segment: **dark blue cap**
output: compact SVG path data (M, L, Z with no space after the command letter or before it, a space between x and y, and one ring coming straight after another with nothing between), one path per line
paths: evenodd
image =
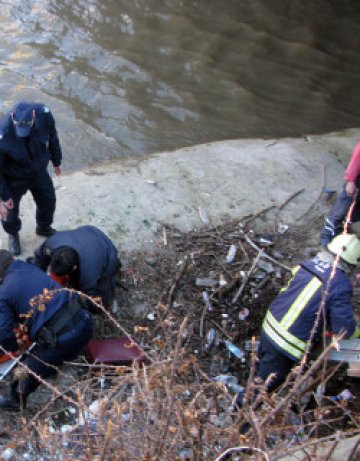
M13 110L12 115L13 122L16 134L19 137L29 137L34 122L33 109L32 105L25 102L21 102L14 106Z

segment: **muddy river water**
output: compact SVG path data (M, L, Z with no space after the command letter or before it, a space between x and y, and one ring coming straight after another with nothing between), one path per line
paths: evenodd
M134 156L206 142L232 138L300 136L359 126L360 114L359 76L360 72L360 2L356 0L72 0L0 0L0 111L4 112L18 99L32 99L48 103L56 117L60 135L71 129L73 138L84 139L96 149L80 149L65 161L68 168L76 168L111 157ZM111 151L100 140L104 136L113 143Z

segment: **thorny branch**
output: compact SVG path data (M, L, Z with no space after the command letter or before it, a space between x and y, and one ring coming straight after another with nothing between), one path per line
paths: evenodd
M172 459L213 459L217 461L240 454L242 459L277 460L302 448L306 453L324 442L333 444L347 437L360 435L359 415L351 405L325 398L320 406L305 410L301 402L302 393L314 391L314 386L328 382L338 370L324 368L323 373L316 373L326 362L326 351L304 372L291 374L285 384L270 396L265 393L264 386L255 380L255 338L243 364L224 348L224 338L242 348L244 340L258 334L265 309L279 287L279 281L273 274L259 279L259 270L250 270L261 253L266 258L264 249L254 243L244 228L238 223L231 228L199 231L193 240L189 235L174 238L171 229L166 229L167 251L176 248L175 255L165 269L157 262L158 278L150 273L151 284L144 286L144 293L150 293L149 287L154 287L149 306L156 306L162 293L168 316L162 323L161 315L151 322L144 318L135 320L126 318L128 306L117 315L103 309L102 322L108 325L110 335L123 334L138 344L149 358L148 364L129 367L105 366L98 368L81 361L69 363L70 372L59 374L59 383L42 382L48 397L45 402L34 406L35 413L24 412L21 418L3 422L16 447L17 459L22 461L21 454L27 451L46 460L55 459L141 460L152 461ZM194 282L197 277L211 277L217 280L222 273L227 284L208 289L214 308L203 320L204 336L199 335L199 320L204 308L199 289ZM240 384L245 385L248 373L247 404L240 413L233 408L234 390L214 379L222 375L238 378ZM234 295L239 288L239 267L250 275L238 298L238 304L248 306L249 318L239 320L237 304L229 309ZM230 267L223 264L228 246L235 242L243 246ZM288 267L269 249L268 260L288 271ZM210 326L216 332L214 343L205 348ZM179 268L173 261L178 261L191 254L191 263ZM146 272L139 264L137 280L146 281ZM239 430L247 422L252 428L239 436ZM299 409L294 422L290 419L294 406ZM133 323L140 323L143 329L136 334ZM253 329L250 320L258 318L257 330ZM98 401L97 410L91 414L89 407ZM357 448L353 447L349 460L355 459ZM6 426L16 420L17 431ZM176 293L177 309L171 309ZM335 448L327 446L325 453L330 454ZM159 239L163 247L163 232ZM314 381L307 379L315 373ZM125 296L131 295L131 288Z

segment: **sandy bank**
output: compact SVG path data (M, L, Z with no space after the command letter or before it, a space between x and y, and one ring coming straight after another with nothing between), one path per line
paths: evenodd
M164 223L177 226L184 231L204 225L204 212L212 226L229 219L239 219L272 206L281 206L290 196L305 189L281 208L278 218L280 222L290 224L303 215L319 197L322 189L337 189L341 186L343 172L355 143L360 139L360 130L354 130L339 133L295 139L263 140L235 140L199 145L170 152L163 152L141 160L134 159L120 160L54 178L58 202L54 225L59 231L89 223L97 226L107 233L122 250L129 251L151 243L155 231ZM20 234L23 250L22 258L27 256L42 240L34 234L35 224L35 211L32 196L28 193L21 203L21 216L24 224ZM7 247L7 235L2 231L2 247ZM64 156L68 150L64 145Z

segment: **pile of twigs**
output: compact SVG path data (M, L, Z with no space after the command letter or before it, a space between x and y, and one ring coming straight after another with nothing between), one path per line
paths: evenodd
M160 251L154 255L139 254L123 262L125 268L121 282L129 291L119 291L120 311L106 312L98 322L112 335L127 335L142 347L147 360L129 367L111 366L101 367L88 364L84 359L77 364L67 364L67 371L59 370L59 379L54 382L43 382L47 402L37 403L34 395L35 411L27 410L15 421L4 421L4 429L10 436L17 459L152 460L210 460L250 458L276 460L301 448L311 460L311 450L315 450L322 441L334 441L327 449L324 459L329 459L340 438L360 433L359 413L352 401L326 396L326 387L339 368L326 366L326 351L316 359L294 371L283 386L270 396L266 394L264 384L255 379L256 339L264 313L269 303L288 276L289 255L282 251L282 235L258 235L237 223L231 226L184 234L174 229L164 227L159 238ZM146 308L138 318L130 314L132 296L140 297ZM233 404L240 386L246 386L244 405L240 412ZM226 260L231 245L236 245L236 253L231 262Z

